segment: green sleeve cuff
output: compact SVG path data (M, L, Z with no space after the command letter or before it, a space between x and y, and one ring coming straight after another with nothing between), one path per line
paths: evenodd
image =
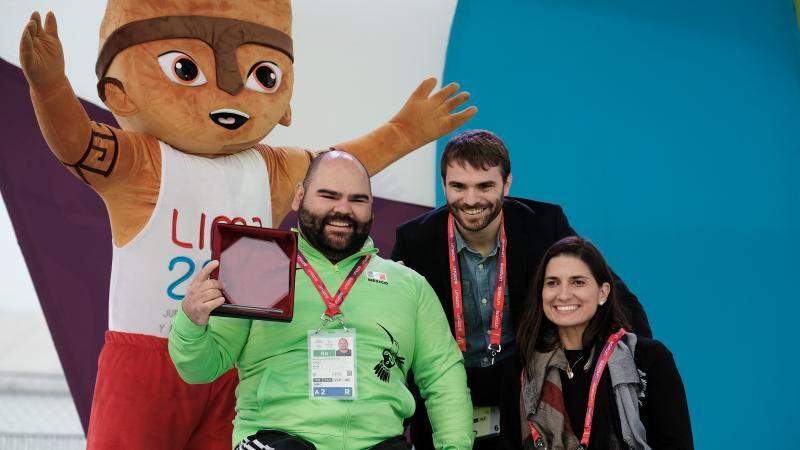
M180 337L188 339L194 339L202 337L207 332L207 325L198 325L191 321L180 306L173 322L172 331L179 335Z

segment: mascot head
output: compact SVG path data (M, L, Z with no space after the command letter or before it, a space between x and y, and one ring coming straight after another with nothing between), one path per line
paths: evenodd
M262 140L277 124L288 125L291 121L290 101L293 84L293 60L291 30L291 6L289 0L214 1L210 0L109 0L100 31L100 49L96 67L100 97L114 114L122 128L151 135L184 152L209 156L229 154L248 148Z

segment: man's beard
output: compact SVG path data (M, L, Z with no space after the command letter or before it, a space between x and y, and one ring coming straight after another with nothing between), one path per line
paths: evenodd
M474 205L466 205L460 202L453 204L447 203L448 208L451 214L452 214L462 230L473 232L481 231L487 227L502 211L503 199L502 195L497 202L484 202ZM471 217L465 213L462 209L470 209L472 208L488 208L489 212L483 212L478 215L480 219L472 220L467 220Z
M369 235L372 222L372 218L365 222L358 222L352 216L335 213L331 213L324 217L315 216L301 204L299 211L299 227L303 235L308 242L330 260L335 263L359 251ZM333 237L325 234L325 225L331 221L340 221L351 224L352 233L346 237Z

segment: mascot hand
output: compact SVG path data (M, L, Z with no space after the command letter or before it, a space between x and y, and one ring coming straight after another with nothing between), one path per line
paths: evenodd
M23 71L31 87L37 90L44 90L64 78L64 56L62 46L58 36L56 18L52 12L48 12L43 28L39 12L34 12L23 32L20 44L20 60Z
M401 135L405 136L411 149L420 147L453 131L465 123L476 114L477 108L472 106L456 113L452 112L469 99L469 93L463 92L454 95L460 87L457 83L451 83L432 95L430 95L437 83L436 78L430 78L423 81L415 90L400 111L388 123L397 128Z

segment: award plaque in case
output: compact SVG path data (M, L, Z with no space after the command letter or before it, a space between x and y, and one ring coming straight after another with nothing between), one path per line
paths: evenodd
M219 267L211 273L210 277L221 281L223 285L224 304L212 311L212 315L276 321L291 321L293 315L294 295L297 249L297 237L295 232L233 224L217 224L212 231L212 258L219 261Z

